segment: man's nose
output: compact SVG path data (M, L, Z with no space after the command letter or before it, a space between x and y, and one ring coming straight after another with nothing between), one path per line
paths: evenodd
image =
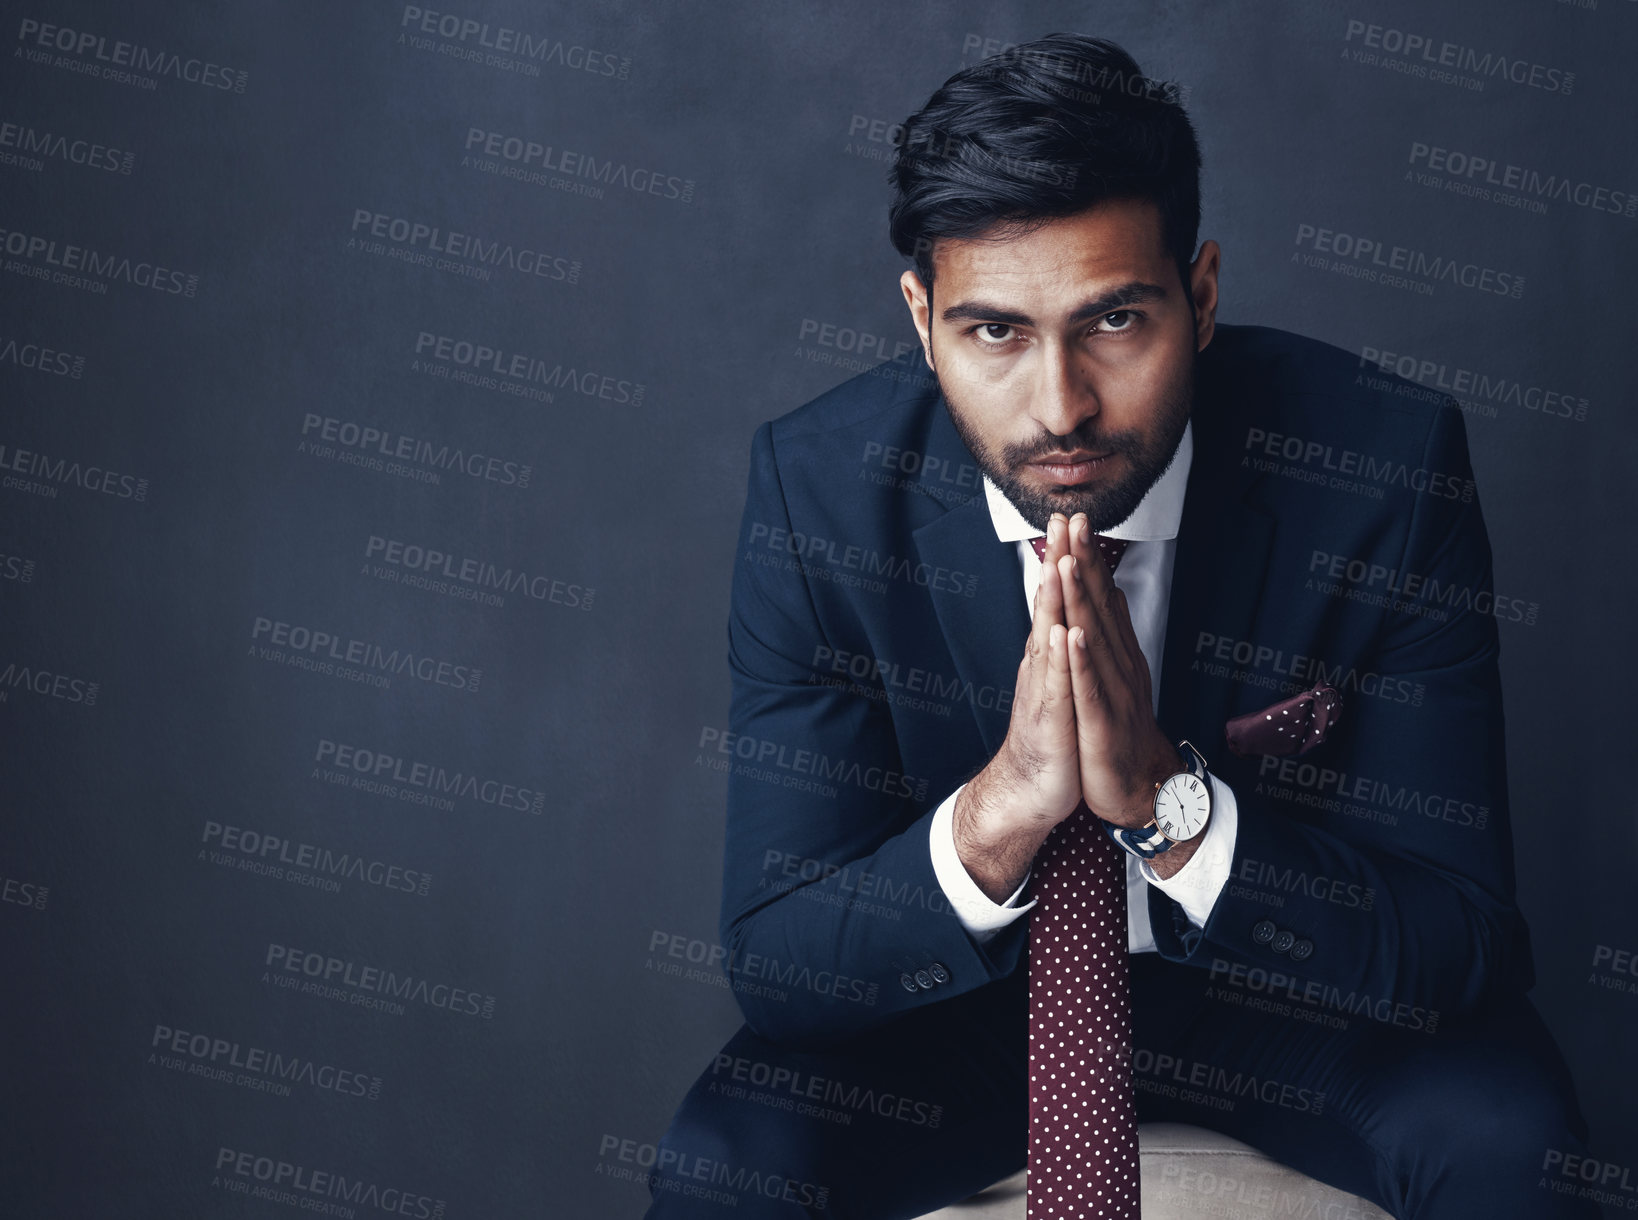
M1068 348L1043 351L1033 397L1031 414L1044 430L1056 436L1069 436L1085 420L1099 413L1101 405L1090 377L1076 365L1075 352Z

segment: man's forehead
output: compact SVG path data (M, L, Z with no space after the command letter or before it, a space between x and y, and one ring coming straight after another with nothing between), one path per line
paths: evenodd
M1158 208L1138 201L1113 201L1085 212L1028 226L999 224L972 239L939 239L934 248L935 280L942 298L980 293L992 301L1004 295L1027 295L1035 299L1081 297L1089 289L1112 288L1128 282L1161 282L1170 258L1162 240Z

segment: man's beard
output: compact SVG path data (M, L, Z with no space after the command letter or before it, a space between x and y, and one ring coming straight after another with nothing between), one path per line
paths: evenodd
M1152 444L1134 430L1107 434L1096 432L1097 417L1065 438L1044 434L1032 444L1004 447L999 456L983 444L939 380L954 427L982 470L1031 526L1045 533L1052 512L1085 512L1091 532L1105 532L1126 520L1170 464L1189 418L1193 399L1194 367L1191 359L1167 389L1158 410ZM1081 448L1123 456L1131 469L1114 482L1101 481L1088 487L1037 489L1013 473L1021 463Z

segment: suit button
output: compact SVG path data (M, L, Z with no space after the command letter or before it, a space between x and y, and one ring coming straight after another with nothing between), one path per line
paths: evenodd
M1291 949L1296 940L1295 934L1288 930L1279 930L1272 943L1272 947L1276 952L1285 953Z
M923 989L932 989L935 985L932 975L926 969L915 972L914 981Z
M1311 940L1303 938L1296 940L1289 951L1292 959L1296 961L1303 961L1310 957L1314 950L1314 945Z
M934 962L928 968L930 974L936 982L942 984L950 981L951 976L946 968L942 963Z
M899 977L899 981L902 987L906 990L913 993L919 990L916 980L908 973L902 973Z
M1275 938L1277 931L1276 925L1270 920L1264 919L1254 925L1251 933L1254 940L1260 944L1267 944Z

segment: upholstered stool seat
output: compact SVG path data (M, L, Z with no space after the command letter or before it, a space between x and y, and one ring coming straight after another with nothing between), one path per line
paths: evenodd
M1229 1137L1207 1129L1182 1124L1156 1123L1139 1126L1142 1220L1194 1220L1198 1217L1231 1217L1241 1220L1294 1216L1335 1217L1344 1220L1393 1220L1385 1211L1362 1199L1318 1182ZM923 1220L1025 1220L1025 1173L1021 1171L965 1201L928 1214Z

